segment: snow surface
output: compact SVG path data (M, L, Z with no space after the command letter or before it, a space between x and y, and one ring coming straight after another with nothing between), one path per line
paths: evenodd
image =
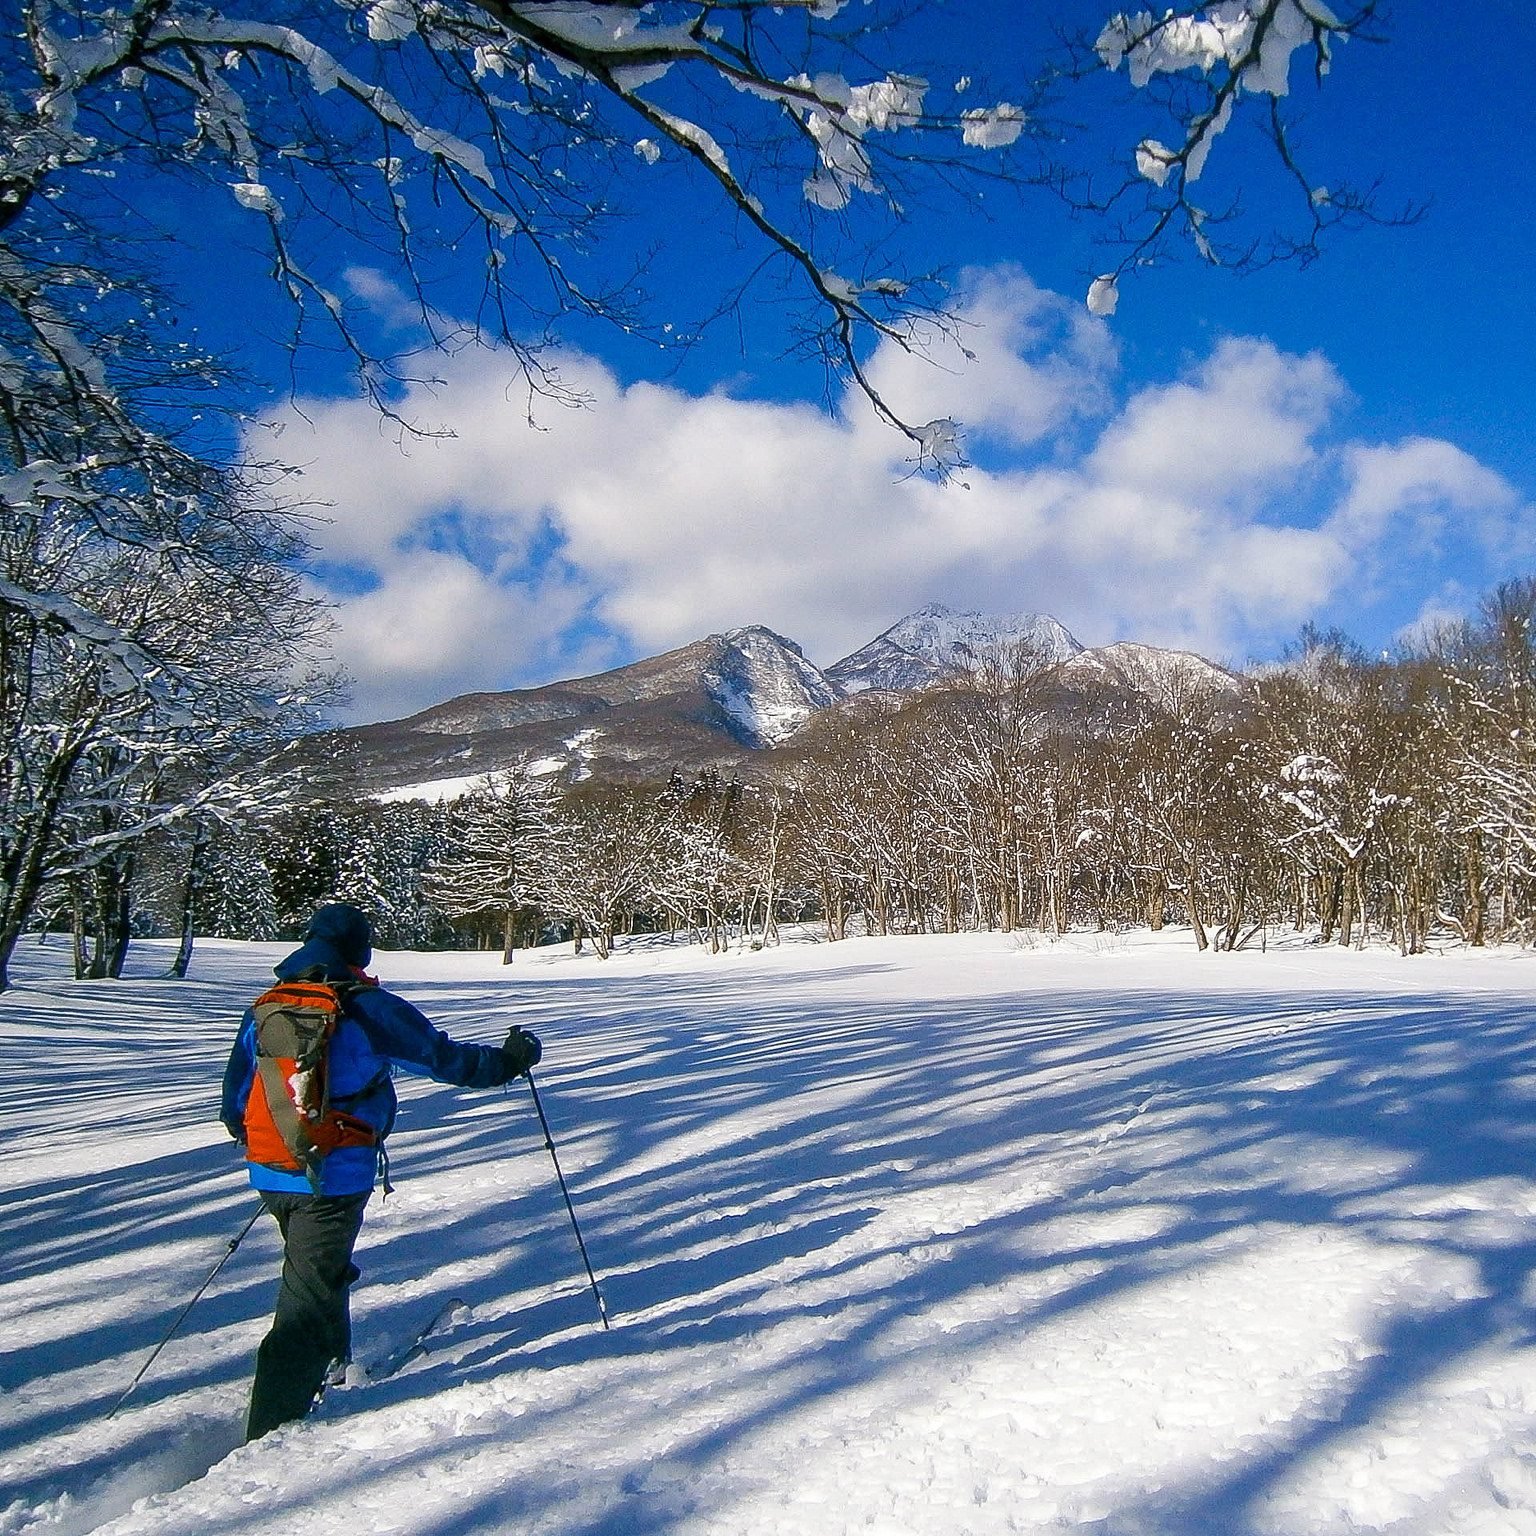
M1418 958L1307 947L1199 956L1182 932L1153 937L992 935L792 944L754 954L632 944L606 963L547 950L503 970L490 955L379 955L380 973L461 1037L495 1040L514 1019L546 1040L540 1087L615 1326L602 1332L526 1092L467 1094L409 1078L393 1149L398 1192L365 1223L354 1311L360 1356L382 1359L450 1300L464 1303L431 1349L389 1381L333 1390L310 1421L237 1448L247 1372L275 1290L275 1247L264 1217L115 1418L106 1413L254 1207L212 1111L233 1016L284 946L200 943L190 982L156 980L168 952L138 946L127 983L65 980L63 945L20 952L22 986L0 998L0 1532L289 1535L296 1530L561 1536L1095 1532L1121 1536L1522 1533L1536 1531L1536 1009L1536 955L1460 951Z
M472 775L464 775L428 780L379 792L370 797L375 802L386 804L414 801L423 801L436 804L460 799L486 786L488 775L482 772ZM564 767L564 759L558 759L555 766ZM540 768L536 767L531 771L538 772Z
M1116 686L1132 689L1166 708L1174 707L1179 699L1194 693L1233 694L1240 692L1244 683L1234 674L1196 654L1123 641L1081 651L1061 664L1058 676L1079 686Z

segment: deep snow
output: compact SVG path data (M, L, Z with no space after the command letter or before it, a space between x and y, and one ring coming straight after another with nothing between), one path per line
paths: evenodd
M723 955L640 944L605 962L548 951L503 970L493 956L379 955L377 969L455 1034L493 1041L516 1019L546 1039L540 1085L615 1326L603 1333L526 1090L472 1095L407 1078L393 1151L398 1193L369 1210L354 1308L359 1354L380 1358L448 1299L464 1302L432 1349L389 1381L335 1390L310 1420L249 1447L236 1447L250 1360L274 1293L276 1249L264 1217L116 1418L104 1416L253 1207L213 1108L237 1009L284 947L201 943L188 983L151 979L167 957L150 945L135 950L136 981L82 984L64 978L60 949L25 950L21 985L0 1009L0 1532L273 1533L323 1529L576 1536L1052 1532L1078 1528L1124 1536L1536 1533L1536 1181L1536 955L1515 951L1400 957L1305 947L1202 957L1179 935L861 939Z

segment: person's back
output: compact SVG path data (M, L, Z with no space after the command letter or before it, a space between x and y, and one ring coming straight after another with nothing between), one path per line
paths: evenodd
M365 974L371 955L371 930L365 913L348 903L319 907L306 930L305 943L273 968L279 981L328 983L342 1007L325 1051L328 1104L363 1126L372 1135L315 1156L308 1166L291 1158L247 1159L252 1183L277 1221L284 1243L283 1271L272 1328L259 1348L246 1434L249 1440L307 1412L321 1389L329 1365L350 1356L349 1288L359 1275L351 1256L397 1109L392 1070L399 1066L460 1087L497 1087L529 1071L541 1058L538 1038L515 1027L500 1048L457 1042L436 1029L418 1009ZM223 1124L241 1145L269 1145L250 1136L252 1118L262 1111L270 1073L261 1093L253 1093L261 1071L256 1011L247 1009L225 1070L221 1110Z

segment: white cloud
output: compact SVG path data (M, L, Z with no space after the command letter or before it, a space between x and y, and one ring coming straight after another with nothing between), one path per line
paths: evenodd
M377 567L382 583L372 592L350 599L344 607L338 657L357 680L353 706L363 718L378 718L459 693L499 687L507 676L540 665L562 650L561 635L578 616L584 595L580 587L554 580L535 590L500 582L459 555L418 549Z
M464 691L550 680L745 624L762 622L801 642L812 659L829 664L922 603L1052 613L1090 643L1128 637L1241 656L1361 588L1423 591L1443 577L1422 564L1453 529L1465 544L1499 545L1522 512L1508 484L1450 444L1422 438L1392 445L1340 442L1336 424L1348 392L1325 358L1285 354L1264 340L1228 339L1181 379L1134 391L1116 408L1115 353L1104 327L1012 270L974 274L962 337L973 358L948 345L933 368L888 347L869 364L878 387L916 419L952 414L972 425L974 467L961 488L910 477L902 443L855 398L842 413L620 382L597 361L567 353L561 369L596 402L588 411L545 407L543 430L531 430L498 355L474 350L442 361L443 388L412 390L404 411L454 426L453 438L398 443L364 404L310 401L289 416L279 447L305 467L308 493L333 505L319 536L325 560L354 567L369 592L342 605L341 657L359 679L358 717L398 714Z
M898 414L917 423L950 416L962 422L969 438L988 437L1012 446L1030 445L1106 407L1117 356L1112 333L1084 312L1082 305L1039 288L1019 268L1001 267L964 274L967 298L958 331L948 335L935 334L922 352L907 352L890 344L878 351L869 368L872 383Z
M1409 538L1417 553L1433 553L1447 532L1466 533L1470 524L1480 540L1488 543L1508 535L1508 523L1518 509L1518 496L1508 483L1460 449L1440 439L1411 438L1394 445L1354 445L1344 455L1351 482L1347 493L1330 518L1330 527L1349 545L1364 551L1380 545L1390 528L1398 538Z
M1437 631L1469 616L1475 609L1478 594L1470 591L1459 582L1453 579L1425 597L1410 621L1400 627L1393 639L1409 647L1418 646Z
M1227 339L1189 379L1138 392L1105 434L1087 466L1096 477L1154 495L1251 502L1294 480L1316 460L1315 437L1345 393L1332 365L1316 354L1300 358L1282 353L1266 340Z

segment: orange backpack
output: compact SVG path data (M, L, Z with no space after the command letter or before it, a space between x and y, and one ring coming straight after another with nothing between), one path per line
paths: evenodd
M328 1062L330 1041L345 1012L345 995L354 986L320 981L285 981L269 989L254 1001L256 1071L245 1110L247 1160L280 1171L304 1173L318 1194L323 1157L339 1147L377 1146L377 1131L366 1122L329 1104Z

